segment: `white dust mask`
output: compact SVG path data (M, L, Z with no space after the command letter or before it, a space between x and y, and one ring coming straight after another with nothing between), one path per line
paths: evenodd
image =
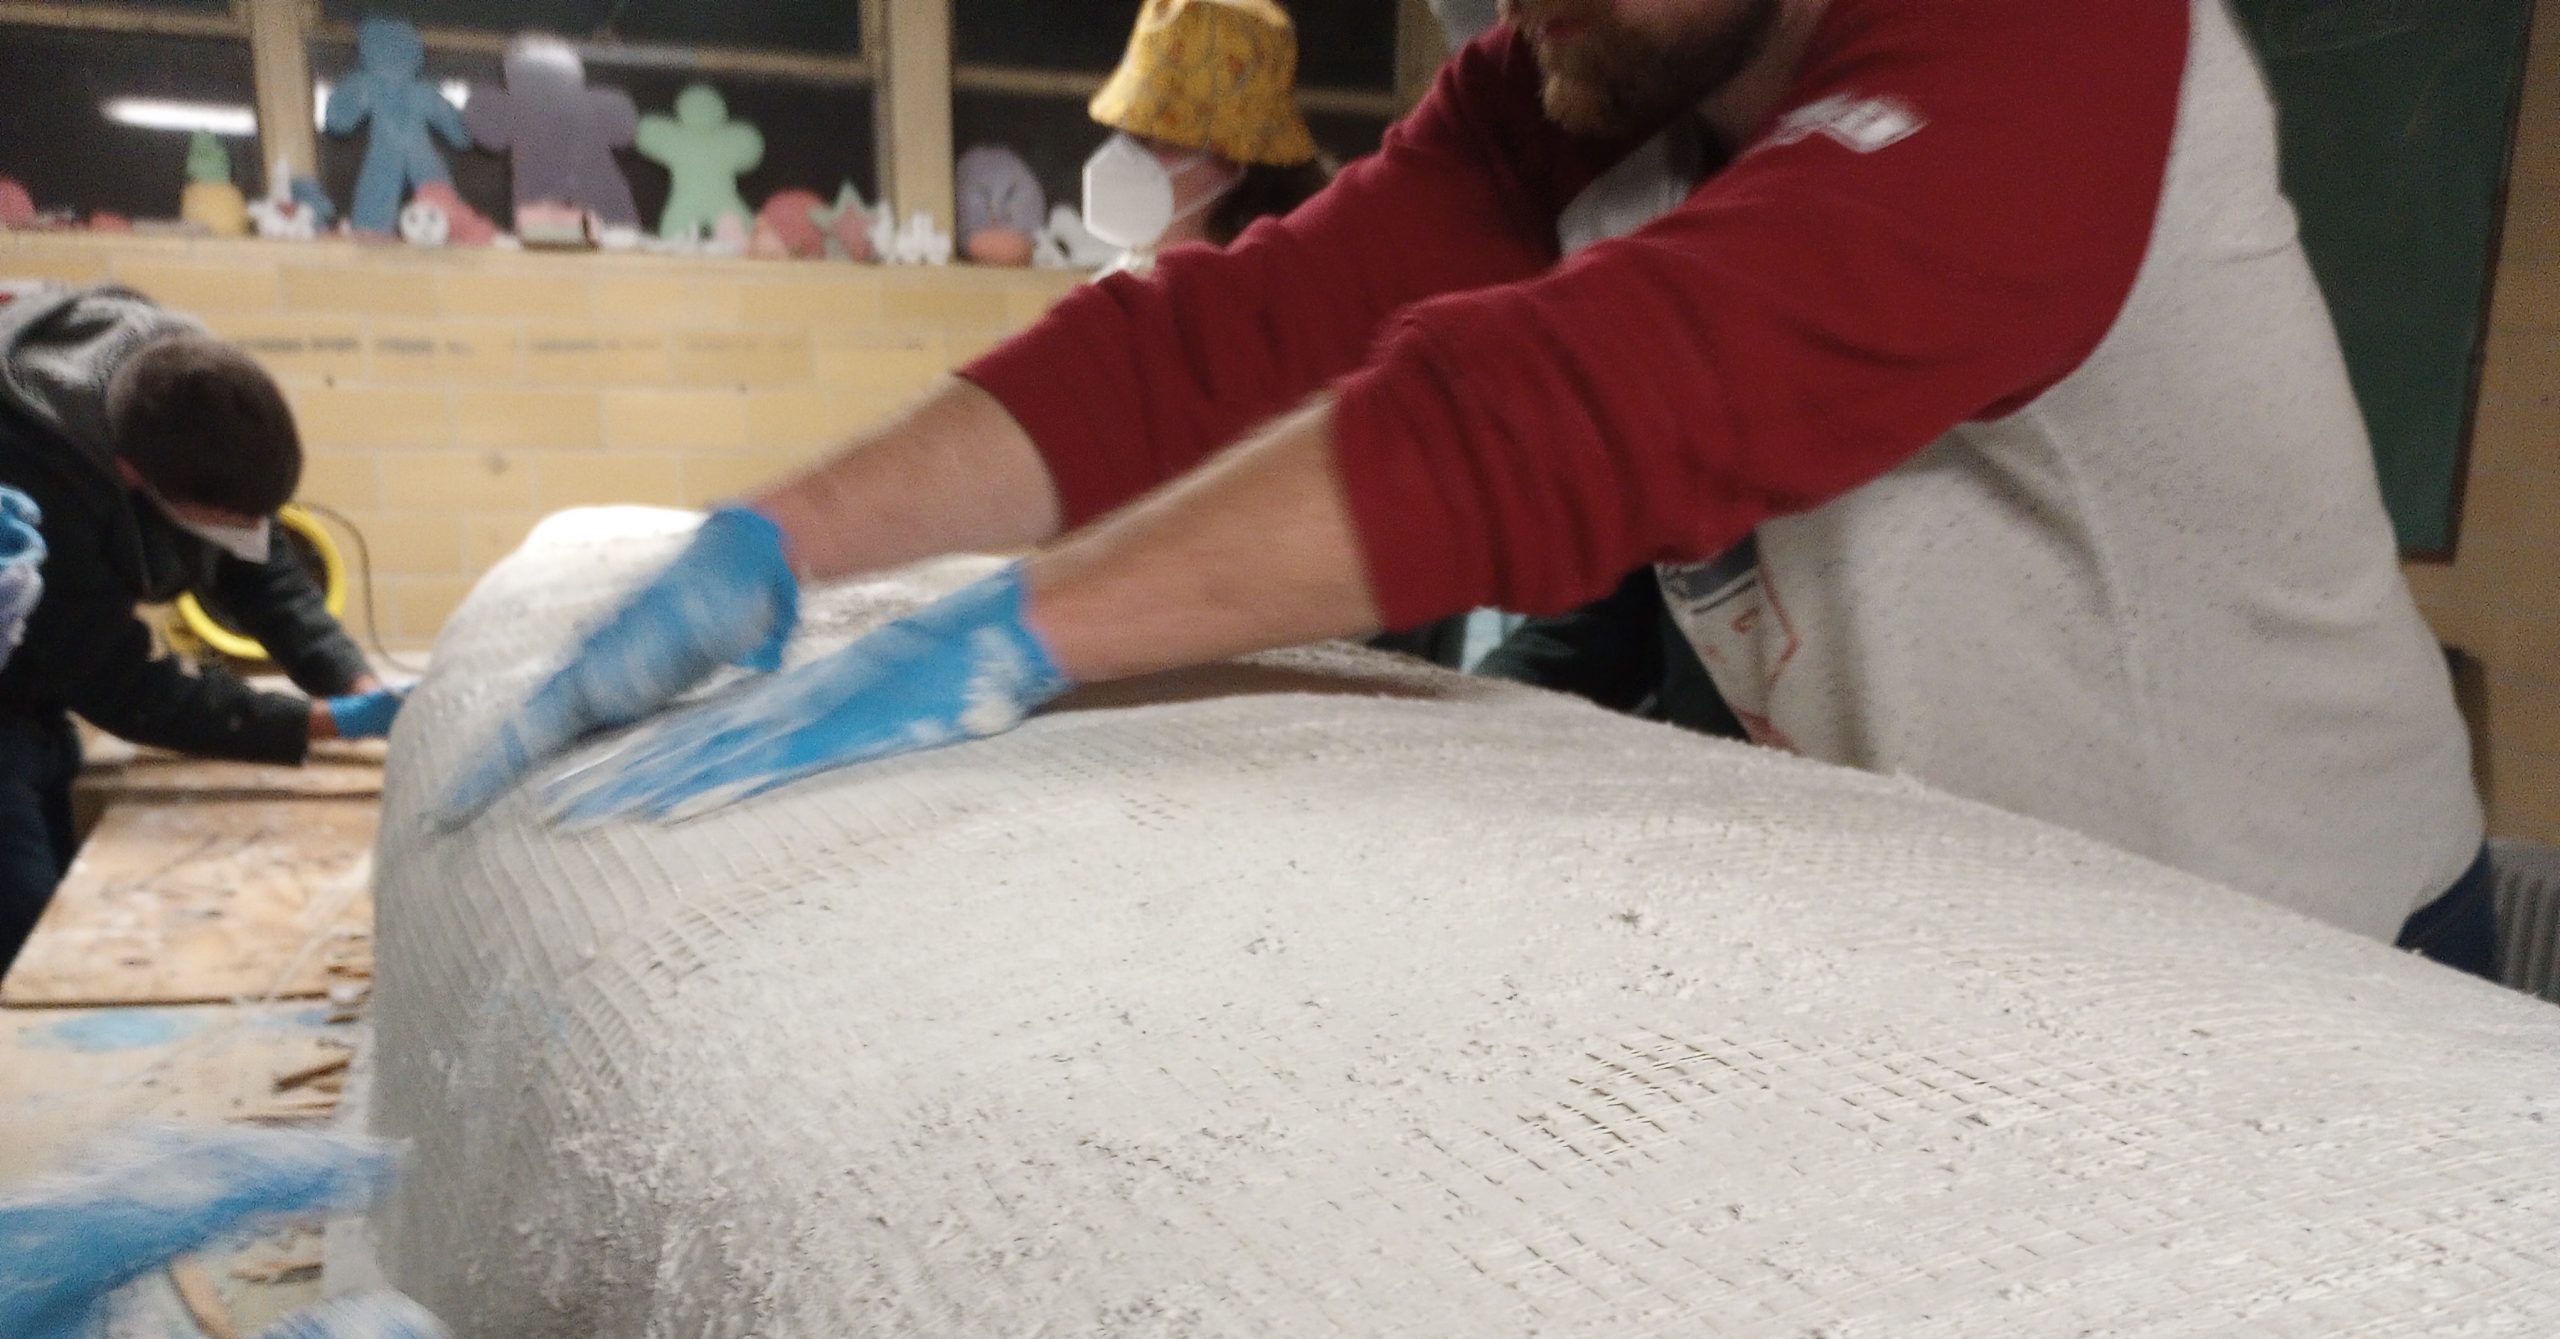
M1219 189L1176 211L1173 177L1211 159L1206 151L1197 151L1170 168L1135 138L1123 132L1114 134L1086 162L1083 169L1084 221L1086 229L1103 242L1135 252L1153 246L1177 219L1187 217L1209 207L1235 185L1240 176L1230 178Z
M165 518L180 529L240 560L254 564L263 564L269 556L271 541L271 521L263 517L249 525L231 525L198 521L181 516L155 493L150 495Z

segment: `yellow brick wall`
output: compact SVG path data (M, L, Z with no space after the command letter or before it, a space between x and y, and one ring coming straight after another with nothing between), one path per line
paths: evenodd
M395 647L424 647L478 575L515 546L541 515L567 506L612 502L696 505L731 495L806 461L906 401L936 375L1035 318L1079 276L1048 272L476 251L420 252L397 247L0 233L0 276L120 281L204 319L216 332L245 344L275 372L295 405L309 453L303 495L349 516L373 552L381 638Z
M2481 761L2494 833L2560 843L2560 0L2539 0L2518 133L2455 561L2410 565L2411 583L2440 637L2484 662L2486 750Z

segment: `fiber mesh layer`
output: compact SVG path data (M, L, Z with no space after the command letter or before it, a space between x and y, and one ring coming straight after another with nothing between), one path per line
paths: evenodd
M470 596L398 727L380 858L378 1126L416 1144L405 1193L379 1220L389 1277L474 1339L910 1336L1589 1336L1851 1336L2560 1334L2560 1011L2067 834L1918 787L1612 717L1569 700L1328 646L1079 695L1006 737L825 776L687 824L548 831L521 793L457 836L429 835L424 804L613 595L681 542L682 515L612 510L557 517ZM818 594L792 652L803 659L983 568L955 561Z

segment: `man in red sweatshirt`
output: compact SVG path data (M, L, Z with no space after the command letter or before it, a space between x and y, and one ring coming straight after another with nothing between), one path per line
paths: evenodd
M448 814L462 819L581 733L639 719L722 663L777 665L799 586L957 549L1041 546L1032 558L833 655L642 731L548 791L555 812L575 819L696 812L834 765L1005 730L1065 687L1419 621L1479 603L1542 612L1589 600L1647 561L1725 697L1762 742L1935 785L2080 830L2375 937L2476 931L2486 904L2467 748L2440 660L2400 578L2360 422L2277 175L2270 103L2220 0L1510 0L1508 22L1463 49L1422 106L1322 195L1221 252L1173 250L1152 277L1100 282L825 464L713 516L685 554L592 636L456 784ZM1726 166L1693 182L1659 146L1679 134L1712 137ZM1655 200L1631 220L1591 206L1608 196Z

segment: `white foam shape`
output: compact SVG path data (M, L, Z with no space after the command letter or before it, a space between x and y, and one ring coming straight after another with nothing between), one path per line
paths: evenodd
M402 239L412 245L431 247L443 247L450 239L450 217L441 206L429 200L413 199L402 206L397 216L397 223Z
M884 264L896 263L899 233L894 210L884 195L877 209L872 212L867 232L875 262Z
M247 207L259 237L278 240L310 240L317 236L317 217L312 208L294 198L291 191L291 165L289 159L279 155L273 162L267 180L267 192L263 199L249 203Z
M557 517L483 582L448 626L394 737L380 855L377 1124L416 1148L384 1230L389 1279L468 1336L1576 1336L2385 1335L2560 1334L2560 1011L2067 834L1922 788L1608 716L1571 700L1331 646L1076 695L1000 737L825 774L685 823L544 830L520 791L459 836L428 836L423 815L477 740L611 599L681 544L689 515L621 511ZM960 560L812 593L794 664L992 568Z
M943 264L949 261L953 252L951 236L938 229L930 213L920 210L911 212L905 224L892 235L891 250L883 254L901 264ZM875 249L878 234L875 230Z
M1121 250L1092 235L1083 225L1080 211L1074 205L1059 203L1052 206L1043 239L1056 249L1067 266L1078 268L1097 268L1111 263L1120 256Z

